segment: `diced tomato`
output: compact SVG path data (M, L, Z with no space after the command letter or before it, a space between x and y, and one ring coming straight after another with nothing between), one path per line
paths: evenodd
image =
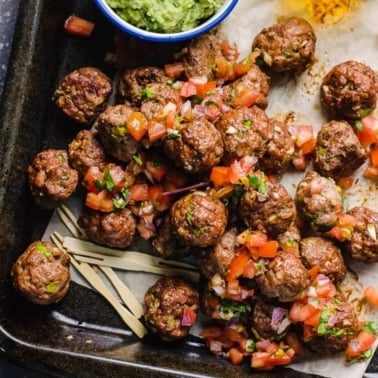
M168 165L163 162L158 158L156 157L152 157L151 159L147 159L145 163L145 168L146 170L156 181L161 182L166 174L168 170Z
M311 267L308 271L310 275L311 281L312 282L317 278L319 270L319 266L318 265L314 265L316 266Z
M304 320L304 324L310 325L311 326L316 327L318 326L320 321L321 312L319 309L316 311L311 315Z
M299 148L300 148L306 143L313 140L314 138L313 128L312 125L295 125L297 126L292 126L289 128L290 132L294 138L295 145Z
M180 91L180 96L187 98L192 96L197 95L197 88L195 84L190 81L185 81L187 82L183 82Z
M338 216L338 221L336 225L330 230L328 231L328 235L340 241L350 240L355 224L356 221L354 217L348 214L342 213L341 212Z
M238 348L234 347L232 348L230 348L226 355L226 356L230 361L233 365L239 365L243 361L244 355Z
M215 90L217 85L216 81L209 81L201 82L200 80L190 79L196 87L197 95L201 97L202 98L204 98L213 94L214 90Z
M183 74L185 70L183 62L174 62L176 63L172 63L164 65L164 71L167 76L172 79L177 79Z
M106 190L103 190L97 193L91 192L87 192L85 203L86 206L94 210L98 210L104 212L110 212L114 210L113 201L113 200L112 196L110 192Z
M374 143L378 142L378 120L375 115L371 114L367 116L363 118L362 118L359 124L361 128L357 128L356 133L362 145L366 147L369 146Z
M371 180L377 180L378 178L378 167L368 166L365 170L363 174L364 176L365 177Z
M378 289L370 286L364 290L364 297L368 302L374 306L378 306Z
M253 58L252 60L252 55L250 54L249 56L242 60L238 62L235 66L235 75L236 77L240 77L248 72L251 68L254 62Z
M86 190L90 192L97 193L103 189L105 185L103 176L103 172L97 167L93 166L91 166L87 171L82 181L82 183Z
M360 357L362 354L364 352L371 348L376 339L376 336L372 333L366 330L361 330L358 334L356 338L352 339L348 344L347 348L346 349L346 355L347 359L354 359Z
M333 281L328 281L328 282L317 286L316 289L317 296L320 298L330 298L335 296L337 292L337 290L335 286L332 282Z
M149 199L148 185L146 184L133 184L130 188L130 192L129 197L130 201L134 201L138 202L150 200Z
M149 141L152 142L165 138L167 135L167 129L164 123L154 120L150 120L148 123L148 133Z
M235 77L234 67L234 63L230 61L229 61L223 56L217 56L215 59L214 65L214 69L215 77L218 79L222 79L226 81L233 80Z
M216 187L223 186L229 184L229 167L223 166L214 166L211 171L209 179Z
M232 106L237 107L249 107L253 105L258 99L260 97L260 93L255 91L252 89L248 87L244 87L241 89L236 91L236 93L232 100Z
M267 235L265 233L257 231L252 231L248 229L238 235L237 238L238 243L243 244L249 248L257 248L262 246L267 243L268 239Z
M148 130L148 122L144 115L141 112L135 111L130 114L126 121L126 125L128 133L137 141L141 140Z
M94 29L95 25L94 23L90 21L74 15L70 15L66 20L64 24L64 27L67 33L78 36L83 37L90 37Z
M271 354L267 352L253 352L252 354L251 363L251 367L256 369L263 368L267 366L267 361Z
M170 208L171 202L168 196L164 195L163 194L164 190L163 185L157 184L159 185L153 185L148 187L148 195L149 199L154 207L157 211L162 211L166 210Z
M250 279L254 278L257 272L257 270L255 262L253 260L249 260L245 266L243 270L242 277Z
M228 282L229 281L233 281L240 277L242 275L245 268L247 264L250 259L250 256L246 249L242 248L240 248L237 253L233 258L229 266L229 270L226 278Z
M372 166L374 167L378 167L378 144L375 144L373 148L370 151L370 161Z
M354 181L353 177L349 177L351 176L347 177L341 177L337 180L337 184L341 189L346 190L350 189L353 185Z
M292 304L292 305L289 312L289 316L290 320L294 323L301 322L303 322L308 318L318 311L315 307L310 304L305 304L297 301Z
M257 257L268 258L273 258L277 256L278 246L279 246L278 241L274 240L270 240L261 246L257 248Z
M245 177L253 172L253 168L257 161L255 157L250 156L246 156L238 160L236 160L230 164L229 176L230 182L230 183L235 184L241 183L242 179L247 178Z
M314 150L317 142L316 138L313 138L302 144L301 149L302 154L305 155L311 154Z

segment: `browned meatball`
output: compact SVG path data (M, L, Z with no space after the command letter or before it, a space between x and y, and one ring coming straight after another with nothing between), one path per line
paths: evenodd
M297 189L294 198L298 213L302 216L303 219L311 225L314 229L327 230L331 228L336 224L339 215L343 210L342 197L339 189L332 178L327 178L320 175L314 171L309 171L301 182L297 185Z
M222 41L215 35L210 33L206 33L192 40L189 44L179 55L179 58L184 62L185 75L187 78L196 77L205 77L209 80L213 80L214 77L213 72L213 66L216 56L222 55L220 47Z
M255 106L248 108L245 107L237 109L233 109L223 114L216 123L216 128L221 132L224 144L223 162L228 165L236 159L239 159L245 156L251 156L262 157L266 150L268 141L271 137L271 128L265 111Z
M196 258L197 256L198 266L200 271L207 279L211 279L214 275L218 273L221 277L225 278L227 274L230 264L236 253L237 242L236 239L237 235L237 231L234 227L224 233L216 245L210 249L202 250L197 253Z
M377 237L378 233L378 212L377 212L365 207L357 206L348 211L348 214L355 218L355 224L353 228L351 239L346 242L347 248L352 258L366 263L378 262L378 241Z
M181 108L182 100L178 91L170 85L166 83L151 83L147 84L142 94L142 99L140 107L140 110L145 117L149 120L161 117L161 115L166 113L165 108L167 106L174 106L177 111Z
M129 69L124 73L118 85L117 92L119 100L123 102L130 102L134 106L140 106L142 100L144 96L144 91L147 84L154 83L166 83L169 79L165 74L163 69L158 67L148 66L136 67L138 68Z
M259 296L256 300L253 307L251 318L251 325L252 333L259 339L281 340L289 328L290 324L288 320L288 309L283 307L282 304L277 304L269 302L266 298Z
M97 135L91 131L86 129L78 132L74 139L68 144L68 153L70 165L78 171L80 176L83 177L86 173L89 168L93 166L97 167L102 169L107 162L107 159L105 151Z
M222 201L217 198L213 197L205 192L196 191L188 194L176 201L170 209L170 214L171 232L175 233L189 245L201 247L208 247L216 244L225 231L227 223L227 211L225 206Z
M32 163L28 168L28 181L32 196L37 205L45 209L52 209L58 206L69 198L75 191L77 187L79 178L78 171L69 166L68 154L66 150L54 149L48 149L37 154Z
M265 175L250 175L250 180L253 180L253 184L248 187L245 192L240 201L239 208L239 213L245 224L255 230L259 230L265 232L269 237L274 238L283 233L291 226L296 217L296 209L293 199L282 184L278 183L272 183L266 180Z
M313 267L318 267L318 272L327 276L336 284L340 283L344 278L346 274L346 266L341 251L332 241L323 238L321 237L314 236L303 238L300 243L300 256L302 261L307 269L311 269Z
M93 242L113 248L120 248L120 249L128 247L132 242L136 233L136 221L132 213L129 209L125 208L121 210L105 213L98 211L92 210L88 208L84 208L78 220L79 226L83 228L88 238Z
M314 169L318 171L322 176L331 177L336 180L343 176L349 176L364 163L367 157L367 153L361 144L351 125L344 121L331 121L322 126L317 136L317 141L313 161Z
M109 105L99 116L96 123L96 127L101 141L108 155L123 162L129 162L132 158L136 154L141 150L141 145L128 133L126 123L128 119L135 110L135 109L125 104L120 104L116 105Z
M252 44L252 51L259 51L260 55L264 62L272 71L279 72L291 70L298 71L302 71L310 64L314 61L316 44L316 35L310 23L304 19L299 17L282 18L279 22L264 29L258 34L255 37Z
M254 104L259 107L263 109L267 108L268 102L268 97L270 86L270 78L256 65L252 65L248 72L239 78L228 84L223 87L224 95L225 102L229 105L233 107L238 107L236 102L235 104L235 98L243 93L246 89L249 91L251 90L259 96L256 99Z
M258 165L264 172L280 176L289 168L295 153L295 146L294 141L288 129L287 124L274 118L270 118L269 122L271 126L271 137L267 144L265 153L258 163Z
M308 271L298 257L291 253L281 252L273 259L269 263L266 267L266 270L263 274L256 276L256 280L262 293L269 298L276 298L282 302L290 302L300 298L304 290L308 288L310 284L310 276Z
M23 254L21 254L13 265L11 271L11 276L13 285L20 294L32 302L39 304L46 305L58 302L66 295L69 289L70 281L70 257L66 252L58 248L53 244L47 241L33 241L27 248Z
M368 66L360 62L350 60L339 64L333 67L324 78L321 87L320 97L321 103L325 109L329 112L331 116L336 116L342 118L359 119L369 114L375 109L377 100L378 80L375 72Z
M107 101L112 91L112 86L111 79L100 70L93 67L82 67L66 75L61 81L55 91L55 97L57 105L61 108L66 115L80 123L88 125L93 122L100 112L104 110Z
M188 282L180 278L174 277L162 277L146 291L144 298L144 317L147 327L162 338L166 340L176 340L181 339L187 336L191 328L195 322L199 307L199 294L196 288Z
M329 302L322 309L321 321L318 327L313 328L315 335L310 338L306 343L307 347L314 352L318 354L325 355L340 352L345 350L350 340L356 337L357 332L359 325L358 316L353 306L342 297L337 296L334 298L329 299Z
M182 124L178 134L173 137L168 137L164 142L164 148L167 155L177 166L185 170L185 172L192 174L199 173L205 173L209 172L211 168L219 163L223 155L223 143L221 134L213 124L202 116L201 118L196 118L189 122Z
M166 214L163 219L160 225L158 226L156 236L152 241L152 245L154 248L156 254L162 257L167 259L174 258L179 259L188 256L192 254L192 246L186 244L177 234L172 232L172 228L170 219L169 214Z

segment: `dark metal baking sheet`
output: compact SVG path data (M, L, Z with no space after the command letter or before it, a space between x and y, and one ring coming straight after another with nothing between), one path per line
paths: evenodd
M229 377L239 378L252 376L248 365L234 367L226 361L211 356L200 340L194 337L179 343L163 343L150 337L140 341L127 329L111 308L98 294L73 282L68 295L58 304L46 307L31 304L17 296L12 289L9 278L10 266L31 241L40 239L52 213L34 207L26 185L26 168L37 152L48 147L64 148L77 130L77 126L70 123L54 107L51 98L58 79L75 68L86 65L94 65L111 74L103 61L106 52L112 49L114 30L98 12L92 1L54 0L30 0L21 2L12 52L0 110L0 325L0 352L3 357L48 376L63 377ZM63 30L64 20L73 13L94 21L96 25L93 36L88 39L69 36ZM172 46L143 45L142 54L137 58L165 57L164 51ZM311 377L288 369L256 374L260 377ZM369 366L370 373L378 369L376 357ZM140 41L134 41L137 47Z

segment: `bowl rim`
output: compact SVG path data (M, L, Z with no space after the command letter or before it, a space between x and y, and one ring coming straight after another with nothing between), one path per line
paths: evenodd
M240 0L225 0L223 4L216 13L200 25L192 29L186 31L175 33L169 33L165 34L161 33L147 31L139 28L123 20L109 5L106 0L94 0L95 3L106 18L122 31L140 39L156 42L176 42L191 39L207 32L214 28L230 14L238 2Z

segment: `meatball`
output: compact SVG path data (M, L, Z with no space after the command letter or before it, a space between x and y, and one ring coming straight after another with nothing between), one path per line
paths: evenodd
M196 118L189 122L182 124L178 135L174 137L168 137L164 142L164 149L167 155L175 164L186 172L192 174L209 172L211 168L219 163L223 155L223 146L222 135L212 123L202 116L201 118Z
M257 106L263 109L267 108L268 102L268 97L270 86L270 78L256 65L252 65L248 72L239 78L228 84L223 87L224 95L224 101L232 107L238 107L238 95L242 96L246 89L255 93L258 95L254 103Z
M378 233L378 212L372 210L368 208L359 206L353 208L346 213L353 216L355 220L355 224L352 232L351 239L346 241L346 246L352 258L367 263L378 262L378 241L377 237Z
M267 299L259 296L254 303L251 318L251 325L252 333L259 339L280 340L288 330L290 323L288 319L288 309L284 308L281 304L277 304L267 301Z
M82 67L66 75L61 81L55 91L55 100L57 105L67 116L80 123L87 125L91 124L104 109L107 101L112 91L112 86L111 79L100 70L93 67Z
M132 242L136 233L136 221L132 213L129 209L125 208L121 210L105 213L98 211L92 210L88 208L84 208L78 220L78 225L83 228L88 238L95 243L113 248L118 248L120 249L128 247Z
M322 176L331 177L336 180L342 176L347 177L349 176L364 163L367 157L367 152L360 143L359 139L350 124L344 121L331 121L323 125L318 133L313 162L314 169L319 172Z
M289 228L296 217L296 210L293 198L289 194L284 186L279 183L272 183L266 180L265 175L250 175L250 179L254 181L254 185L248 186L240 201L238 209L240 215L246 225L253 229L262 231L272 238L276 238L280 234L284 233Z
M370 113L375 109L377 100L378 81L375 71L368 66L362 63L350 60L339 64L333 67L324 78L321 85L320 99L323 107L328 111L331 116L336 116L341 118L356 119L362 118Z
M318 267L318 272L327 276L336 284L340 283L344 278L346 274L346 266L341 251L332 241L323 238L321 237L314 236L303 238L300 243L300 256L302 261L307 269L311 269L313 267Z
M269 121L271 128L271 137L267 144L265 153L258 163L258 165L264 172L280 176L289 168L295 153L295 143L289 131L286 123L274 118L270 118Z
M297 187L294 199L298 212L304 220L308 222L315 230L323 230L325 231L333 227L337 222L339 214L343 211L342 197L339 189L332 178L327 178L320 175L314 171L309 171L301 182L297 186Z
M108 155L123 162L129 162L132 158L136 154L140 151L141 146L127 131L126 123L128 119L135 110L135 109L125 104L119 104L117 105L110 105L100 114L96 122L96 127L98 131L100 139Z
M175 233L189 245L200 247L208 247L216 244L225 231L227 223L227 211L225 206L222 201L204 192L197 191L188 194L176 201L170 209L170 214L171 232Z
M314 61L316 44L316 35L310 23L304 19L299 17L290 17L281 19L278 23L263 29L260 33L255 36L252 45L252 51L258 51L262 59L269 69L275 72L290 71L302 71L310 64Z
M211 279L214 275L218 273L223 279L226 276L231 262L235 255L237 244L236 238L237 236L237 230L234 228L226 231L221 237L217 244L209 250L210 249L205 249L200 251L196 254L199 269L202 275L208 279Z
M192 254L192 247L184 242L177 234L172 232L172 228L170 219L169 214L166 214L157 229L156 236L152 241L152 245L156 254L161 257L169 259L174 258L179 259L188 256Z
M281 252L269 262L264 273L255 277L262 294L270 298L276 298L282 302L290 302L300 298L304 290L308 288L310 284L310 276L308 271L298 257L291 253Z
M77 188L79 176L78 171L70 167L67 150L53 149L48 149L37 154L32 163L28 168L28 181L32 196L36 204L42 208L47 209L52 209L57 207L71 196Z
M141 105L146 85L152 83L166 83L169 79L165 74L163 69L158 67L148 66L136 67L138 68L129 69L124 73L121 79L118 84L117 91L118 98L122 102L128 102L137 107Z
M146 85L145 89L143 90L141 103L140 108L141 113L149 120L158 118L165 114L166 114L166 106L170 107L174 107L178 110L181 108L182 102L179 91L174 88L166 83L151 83Z
M214 80L213 66L216 56L222 55L221 48L220 48L222 41L214 34L208 33L200 36L190 41L189 45L179 54L178 58L180 58L184 64L184 69L186 78L197 77L205 77L209 80Z
M271 137L271 128L266 113L255 105L249 108L245 107L237 109L232 109L223 114L216 123L216 128L221 132L224 144L223 162L228 165L235 160L240 159L245 156L252 156L261 157L265 153L268 141Z
M327 355L343 351L346 349L350 340L356 337L359 325L358 316L353 306L342 297L338 296L331 299L322 309L322 319L321 323L318 327L314 327L315 334L306 342L307 347L312 351L318 354Z
M78 132L74 139L69 143L68 147L68 151L69 161L71 166L78 171L80 176L84 177L88 169L93 166L97 167L102 169L107 162L107 159L105 151L100 141L98 136L91 131L86 129Z
M178 277L162 277L146 291L144 298L144 317L147 327L162 338L166 340L175 340L182 339L187 336L195 321L199 307L199 294L196 288L188 282Z
M63 299L69 290L70 280L70 258L68 253L58 248L53 244L47 241L33 241L27 248L18 258L11 268L11 277L14 288L24 297L34 303L45 305L56 303Z

